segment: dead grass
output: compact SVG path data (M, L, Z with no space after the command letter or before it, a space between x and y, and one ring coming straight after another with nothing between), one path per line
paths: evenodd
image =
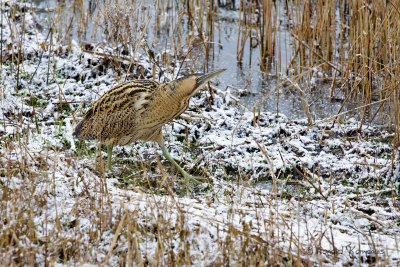
M294 166L293 170L301 179L300 191L307 192L314 188L314 195L302 198L283 189L278 192L276 183L280 180L291 181L292 173L271 174L274 181L274 195L262 194L249 182L238 188L228 183L211 185L221 193L206 196L200 192L185 198L183 188L174 186L173 170L165 167L157 156L149 163L141 159L130 163L138 172L121 168L113 177L106 176L101 161L97 170L93 159L82 160L94 154L90 147L81 147L81 154L73 154L66 144L58 146L45 145L39 149L29 148L30 140L46 128L40 109L34 110L39 97L30 91L29 84L35 75L24 77L24 60L30 57L42 58L43 54L54 58L68 52L58 50L53 40L66 44L70 52L75 38L88 54L101 56L101 61L92 69L102 76L110 68L116 70L120 80L142 77L157 79L177 76L176 70L209 68L218 42L220 5L215 1L155 1L154 6L159 15L151 21L150 12L141 1L117 1L118 5L97 2L97 8L87 6L87 2L74 0L56 8L49 16L48 41L42 44L43 51L24 53L25 13L31 9L1 3L1 12L9 12L1 21L15 29L5 51L1 32L1 62L12 66L9 76L16 76L15 94L22 94L22 87L28 85L26 95L32 108L30 114L2 114L0 128L12 124L17 126L17 134L0 139L0 265L25 265L63 263L68 265L88 263L110 265L225 265L264 266L275 265L298 266L316 264L332 264L338 261L339 254L331 228L340 231L340 227L327 223L328 213L335 213L335 202L330 203L323 186L333 187L316 173L302 166ZM307 1L285 1L289 27L293 38L293 56L289 67L295 70L295 77L287 78L300 92L306 111L308 104L298 82L314 67L322 70L327 78L332 78L332 94L338 90L346 96L346 101L356 100L366 123L371 104L376 101L380 106L376 114L389 113L388 125L394 128L392 163L395 170L399 139L399 72L398 55L400 24L399 1L372 1L368 6L362 1ZM278 10L272 1L240 1L238 26L237 59L241 61L246 43L256 40L260 53L260 67L263 72L271 70L268 66L279 60ZM308 227L307 219L300 222L299 217L315 199L326 201L325 214L317 214L322 230L316 234L313 229L307 230L308 239L300 239L297 228ZM60 112L57 123L63 126L66 118L79 117L86 103L68 103L63 95L62 85L58 83ZM371 257L348 257L347 263L390 264L390 259L377 248ZM359 194L348 198L343 209L354 209L360 205L358 201L371 195ZM139 54L146 55L154 67L151 73L135 62ZM374 227L394 227L388 223L378 221L364 212L354 211L357 215L373 222ZM46 84L56 81L57 69L49 61ZM398 195L396 185L377 194L390 194L394 204ZM174 32L161 51L157 40L166 41L159 36L169 31ZM372 248L380 242L373 235L363 234ZM328 239L332 249L323 251L320 243L322 239ZM237 172L234 181L249 181L247 175ZM252 202L244 203L239 199L246 194L251 196ZM289 212L279 210L280 204L291 208ZM148 37L153 26L155 31L152 43ZM336 114L325 121L338 123ZM312 116L307 112L310 127L314 127ZM292 205L291 198L298 198L298 206ZM0 90L1 102L8 101ZM219 204L223 206L226 214L221 215ZM19 105L26 105L24 94ZM99 35L107 37L99 43ZM212 101L212 90L210 86L210 104ZM130 184L122 184L124 177ZM249 221L249 213L256 219ZM228 5L235 1L224 1ZM257 116L254 110L254 124Z
M396 141L392 144L398 143L399 113L398 104L399 100L397 91L399 87L398 68L398 53L400 25L399 1L372 1L367 4L363 1L297 1L289 8L294 17L293 24L293 43L296 54L292 63L296 71L301 74L303 70L322 64L322 68L328 77L332 77L331 98L336 90L345 95L345 100L339 113L345 104L354 101L360 106L373 103L383 99L385 100L379 103L379 108L373 109L370 105L363 108L361 114L361 122L368 123L377 116L381 116L383 121L396 132Z
M0 264L5 265L23 265L41 262L45 264L64 263L68 264L89 262L102 264L173 265L181 264L188 265L205 260L217 265L230 263L253 264L292 262L292 256L275 245L279 239L254 233L251 226L243 221L241 226L216 219L200 206L193 212L191 208L194 204L183 202L170 192L170 198L160 197L156 194L130 193L124 196L108 191L110 183L106 182L104 176L88 171L85 167L73 161L70 155L45 149L41 152L26 151L23 147L9 145L2 154L1 207ZM200 237L204 235L218 243L207 248ZM275 223L272 218L265 226L272 233L275 229ZM216 231L209 231L200 221L206 221ZM73 205L65 206L65 201L73 200ZM7 158L7 155L17 155L18 159ZM72 194L65 195L61 192L68 191ZM236 215L232 212L228 218Z

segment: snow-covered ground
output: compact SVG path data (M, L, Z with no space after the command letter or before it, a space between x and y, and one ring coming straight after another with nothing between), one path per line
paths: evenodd
M208 179L207 183L193 186L193 192L186 194L185 186L179 184L181 178L160 154L157 145L140 143L113 149L113 171L96 168L95 159L96 142L80 143L72 137L73 128L86 109L120 78L106 57L83 52L76 42L69 48L58 43L55 37L47 36L36 29L34 18L30 11L22 12L22 6L5 0L2 29L3 62L1 68L0 173L0 255L2 264L44 263L53 262L62 264L85 263L91 264L106 263L114 265L134 262L194 265L241 262L247 264L281 262L336 264L378 262L392 265L400 263L400 201L398 197L400 177L398 151L393 152L390 141L393 134L378 126L362 125L354 119L333 119L317 121L309 127L306 120L291 120L283 115L247 110L233 92L223 84L214 85L214 96L206 89L193 99L186 116L164 127L164 136L168 148L176 159L180 159L185 169ZM151 65L145 57L137 57L132 74L143 73L146 78L151 78ZM14 4L17 8L17 20L9 15ZM24 60L17 66L19 47ZM174 76L165 74L166 81ZM26 30L20 32L24 21Z

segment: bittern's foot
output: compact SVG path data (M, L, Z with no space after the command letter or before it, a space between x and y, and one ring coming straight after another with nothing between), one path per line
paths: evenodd
M206 181L206 179L202 177L196 177L187 173L187 172L183 170L183 172L181 171L182 174L184 178L184 183L185 181L186 187L188 192L192 192L193 191L191 186L190 183L197 184L201 184Z
M190 186L190 182L197 183L195 184L200 184L203 182L200 180L205 180L204 178L200 177L195 177L189 174L183 169L178 165L166 149L165 146L162 145L161 147L163 154L165 157L167 159L176 167L183 176L186 184L187 188L188 191L192 191L191 187Z
M185 183L188 183L201 184L207 181L207 179L205 178L191 175L186 172L182 173L182 174L185 180Z

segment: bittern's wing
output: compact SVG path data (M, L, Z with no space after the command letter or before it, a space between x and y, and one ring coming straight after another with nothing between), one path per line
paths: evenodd
M154 90L159 86L158 82L147 80L138 80L120 84L108 91L89 109L80 123L76 127L73 135L80 139L97 139L103 142L115 143L111 140L118 140L119 137L130 133L135 130L136 124L136 117L141 114L151 100Z

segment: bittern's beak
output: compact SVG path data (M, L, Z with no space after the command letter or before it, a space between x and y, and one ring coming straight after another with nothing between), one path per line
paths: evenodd
M196 83L195 88L198 88L204 84L208 81L212 79L212 78L225 71L227 69L221 69L214 72L206 74L201 75L196 79Z

